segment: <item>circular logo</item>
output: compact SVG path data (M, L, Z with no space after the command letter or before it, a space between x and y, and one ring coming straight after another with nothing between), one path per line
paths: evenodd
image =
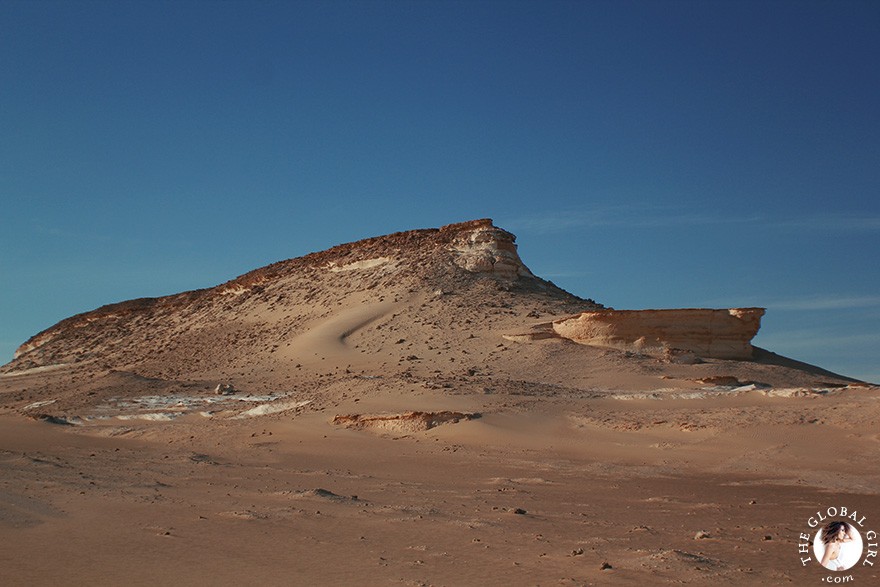
M861 535L853 524L844 520L830 520L818 529L813 538L813 552L816 559L822 566L831 571L845 571L856 565L860 560L863 550L863 543Z

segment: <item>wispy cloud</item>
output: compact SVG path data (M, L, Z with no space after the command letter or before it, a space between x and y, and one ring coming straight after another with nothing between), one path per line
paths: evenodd
M730 226L745 225L783 230L802 231L848 231L865 232L880 231L880 215L831 214L782 217L760 214L744 214L731 213L721 210L693 210L672 206L626 204L620 205L550 211L528 216L503 219L503 225L515 231L528 232L539 234L557 233L580 228L631 227Z
M776 227L798 230L839 231L848 231L863 232L880 231L880 216L872 215L826 214L828 215L785 218L773 223Z
M500 220L506 228L540 234L560 232L580 228L627 227L660 227L747 224L765 221L759 216L724 215L710 212L685 210L681 208L651 205L621 205L596 207L588 209L576 209L552 211L533 215Z
M726 306L746 307L761 306L776 311L797 311L842 310L880 308L880 296L874 295L830 294L826 295L815 295L796 298L754 298L750 297L704 300L707 306Z
M766 335L760 332L753 342L760 347L852 377L865 381L880 382L880 374L877 370L876 350L880 344L880 333L836 333L821 329L796 329Z
M34 223L33 228L34 232L41 235L49 237L55 237L65 239L85 240L106 242L114 240L110 236L88 231L79 231L59 228L55 226L49 226L39 223Z
M762 335L760 332L755 342L760 346L784 351L814 349L828 353L830 349L845 349L847 353L851 353L853 348L876 348L880 343L880 333L870 333L836 334L818 330L805 330L778 332L771 335Z
M111 244L122 246L147 247L153 243L140 237L133 236L129 233L113 235L78 229L63 228L47 225L36 221L32 224L34 235L67 241L87 242ZM179 247L192 247L192 241L184 239L171 239L163 237L161 242Z
M880 305L880 296L866 296L833 295L829 296L820 296L797 299L780 300L767 303L768 308L785 311L841 310L876 307Z

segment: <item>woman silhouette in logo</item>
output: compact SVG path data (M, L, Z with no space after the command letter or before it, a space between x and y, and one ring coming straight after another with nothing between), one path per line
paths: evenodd
M850 525L842 521L834 521L826 525L822 530L821 539L825 547L825 552L820 563L826 568L835 571L841 571L846 569L840 558L842 544L853 541Z

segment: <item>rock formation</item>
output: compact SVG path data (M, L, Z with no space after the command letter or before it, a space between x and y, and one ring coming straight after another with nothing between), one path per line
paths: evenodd
M515 279L520 276L533 277L532 273L525 267L518 255L513 234L495 227L490 224L475 226L472 230L459 232L452 241L450 249L455 255L454 262L459 266L471 272L491 273L506 279Z
M158 377L170 364L179 363L176 375L195 368L227 366L231 363L254 365L255 355L261 356L305 333L313 321L352 304L356 307L370 305L375 309L365 323L355 319L351 328L358 329L391 308L389 300L409 300L435 292L455 292L458 297L449 303L460 304L471 298L477 308L490 302L508 306L516 300L549 304L542 311L578 311L602 306L582 299L534 276L518 257L514 235L494 226L490 219L482 219L431 229L415 230L371 238L269 265L217 286L158 298L144 298L112 304L66 319L32 337L18 348L13 361L1 368L6 372L52 365L98 361L104 368L157 366L147 371Z
M420 411L412 411L403 413L371 415L355 414L339 415L335 416L332 422L337 425L355 429L369 429L374 431L390 433L407 433L428 430L441 425L479 418L481 414L449 411L428 412Z
M753 348L750 342L760 328L760 320L765 310L761 308L737 308L729 309L606 310L584 312L577 316L554 321L551 326L558 335L577 343L652 354L664 353L670 350L690 351L701 357L727 359L748 360L752 358Z
M563 290L531 273L519 258L514 236L485 219L370 238L265 266L214 287L157 298L143 298L112 304L65 319L24 342L11 362L0 367L0 384L16 387L15 403L27 414L36 406L57 417L100 417L122 405L137 406L143 397L169 397L176 402L161 417L207 411L237 418L330 409L341 398L369 399L378 389L407 398L420 394L537 397L577 396L599 387L640 390L687 386L703 378L721 376L785 387L807 387L829 382L848 383L844 378L757 349L754 354L750 341L760 325L761 309L614 311ZM410 405L394 405L415 412L407 416L361 418L356 425L379 429L435 425L437 405ZM262 405L243 410L236 403L262 397ZM151 405L127 417L152 417L157 411ZM363 409L379 409L365 401Z

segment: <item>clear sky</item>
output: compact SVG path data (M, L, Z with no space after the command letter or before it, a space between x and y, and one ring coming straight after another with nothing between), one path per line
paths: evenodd
M880 380L880 2L808 1L380 2L49 2L0 1L0 363L11 358L16 345L59 320L107 303L215 285L260 266L361 238L484 217L517 234L522 258L534 272L577 294L617 308L768 306L756 345L851 376Z

